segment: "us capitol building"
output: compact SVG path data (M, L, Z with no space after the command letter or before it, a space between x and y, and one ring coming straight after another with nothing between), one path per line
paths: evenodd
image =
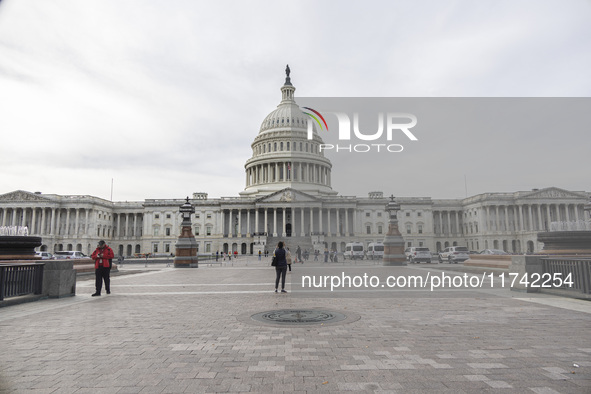
M252 145L252 156L245 164L246 186L238 197L208 198L207 193L194 193L190 201L196 209L192 222L200 254L234 251L243 254L258 254L259 250L272 250L279 240L285 240L292 250L298 246L307 251L330 249L342 252L347 242L358 241L366 244L383 240L388 227L385 209L388 199L379 191L369 192L367 197L341 196L331 188L332 164L319 149L322 140L316 131L312 140L307 139L308 116L301 111L294 99L295 88L290 82L289 72L281 89L281 103L264 119ZM501 249L513 253L539 252L543 245L537 242L537 233L548 229L552 222L570 222L587 226L584 206L588 203L590 193L551 188L505 193L485 193L462 199L433 199L429 197L398 197L401 208L398 214L399 226L407 246L423 246L435 251L454 245L467 246L470 250ZM43 251L77 250L90 255L98 240L105 239L117 255L131 256L138 253L167 254L174 253L182 219L178 210L186 199L148 199L141 202L114 202L87 195L62 195L35 193L19 190L0 195L0 226L28 226L30 234L43 237Z

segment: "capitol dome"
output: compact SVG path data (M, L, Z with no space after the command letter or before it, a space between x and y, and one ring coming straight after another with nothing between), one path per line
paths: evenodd
M246 196L264 196L288 188L292 188L313 195L334 195L338 194L331 187L331 163L320 150L320 146L323 142L313 125L313 139L308 139L308 126L309 116L304 113L296 103L294 99L295 88L291 83L289 65L286 69L286 79L284 84L281 88L282 99L276 109L266 116L262 123L258 134L251 146L254 155L245 163L246 177L246 189L239 195Z

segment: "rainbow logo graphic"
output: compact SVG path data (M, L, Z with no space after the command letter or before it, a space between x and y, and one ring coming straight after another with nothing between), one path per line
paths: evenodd
M326 131L328 131L328 127L326 122L323 116L317 111L311 108L307 107L302 107L314 113L316 115L310 114L312 113L305 112L303 113L314 119L318 124L321 130L323 130L324 129L322 125L322 124L318 118L319 117L322 121L323 122L325 127L326 127ZM318 117L314 116L317 115Z

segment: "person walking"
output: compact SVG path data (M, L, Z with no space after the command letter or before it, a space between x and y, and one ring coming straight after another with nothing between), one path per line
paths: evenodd
M287 254L284 248L284 242L279 242L274 252L274 256L276 259L277 263L275 267L276 271L275 291L277 294L280 278L281 280L281 286L282 284L281 291L283 293L288 293L285 289L285 281L287 270L287 262L286 258Z
M284 248L286 251L286 260L288 268L288 271L291 272L292 270L292 256L290 250L287 246L288 245L284 244Z
M91 296L101 296L102 283L104 280L106 293L110 295L110 275L111 263L110 261L114 256L113 250L106 244L104 240L99 240L98 246L92 254L91 257L95 262L95 284L96 292Z
M118 260L118 266L122 267L123 265L124 260L124 256L123 255L119 255Z

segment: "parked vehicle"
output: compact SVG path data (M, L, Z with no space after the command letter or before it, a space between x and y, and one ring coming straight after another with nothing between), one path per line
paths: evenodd
M481 250L480 254L487 255L507 255L510 254L502 250L496 249L486 249L482 251Z
M53 259L55 259L54 255L52 253L46 252L41 252L41 251L35 253L37 257L41 257L42 260Z
M407 259L410 263L418 263L422 262L431 263L432 259L431 253L429 249L425 247L410 247L405 250L405 254Z
M355 259L361 259L361 261L364 257L364 248L362 243L360 242L354 242L350 243L346 243L345 251L343 255L343 259L347 259L348 258L352 260Z
M367 252L367 258L370 259L382 259L384 254L384 246L382 242L373 242L368 245Z
M59 251L54 253L55 258L58 259L76 259L87 258L88 256L79 251Z
M469 259L469 251L467 247L457 246L452 246L454 247L449 247L440 252L438 258L439 262L442 263L447 260L449 264L465 261Z

